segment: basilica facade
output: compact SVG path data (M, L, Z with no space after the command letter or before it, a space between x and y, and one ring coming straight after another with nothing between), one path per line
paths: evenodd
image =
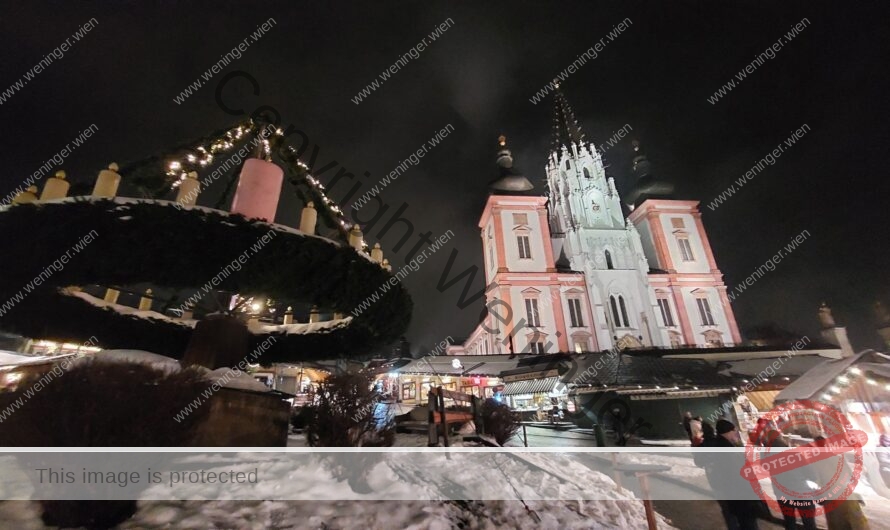
M513 166L513 156L502 136L497 161L499 177L490 184L491 192L479 221L486 283L486 316L464 343L448 352L454 354L482 354L590 352L632 348L678 348L739 345L741 340L723 281L713 254L696 201L673 199L672 185L651 175L648 161L636 143L633 170L638 183L622 201L613 179L606 174L601 153L585 138L562 92L555 92L552 147L546 163L546 189L538 189Z

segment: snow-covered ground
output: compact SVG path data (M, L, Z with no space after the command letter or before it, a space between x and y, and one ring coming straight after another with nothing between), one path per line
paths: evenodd
M161 528L316 529L388 529L443 530L455 528L476 529L594 529L647 528L643 504L627 490L618 491L612 478L566 459L556 462L561 456L527 454L522 458L541 467L534 470L506 458L502 467L503 476L481 476L478 469L465 469L460 480L482 485L492 494L509 487L505 478L525 474L523 484L532 484L542 492L557 492L561 498L573 498L571 492L600 491L605 501L474 501L366 500L361 493L351 492L352 500L306 501L140 501L136 515L119 527L125 529ZM244 465L252 468L259 465L263 475L277 477L273 487L291 489L297 494L310 491L321 498L333 491L335 500L346 487L323 465L295 469L284 460L275 458L274 453L251 453ZM427 467L405 459L383 459L367 482L379 497L380 489L391 488L398 495L408 484L391 478L409 474L423 476L424 480L411 484L412 489L434 481L435 477ZM0 528L42 529L36 502L0 502ZM422 435L398 434L398 446L426 446L426 439ZM199 458L208 470L215 465L232 465L228 457L218 464L209 456L183 457ZM288 446L305 446L305 441L301 435L291 435ZM672 528L663 518L659 517L659 529Z

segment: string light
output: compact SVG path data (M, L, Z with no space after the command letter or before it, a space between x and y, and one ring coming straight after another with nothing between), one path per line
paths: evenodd
M196 166L204 167L213 162L215 154L227 152L232 149L237 141L255 129L255 124L251 121L224 132L223 137L212 140L208 146L198 145L180 159L175 159L168 162L166 176L177 179L171 186L177 188L187 175L189 171L197 170Z
M222 137L214 139L207 145L199 145L187 152L182 158L168 161L166 176L176 179L172 184L172 188L178 188L185 179L190 171L194 171L213 163L215 154L223 153L232 149L244 136L258 131L257 124L251 120L226 131ZM298 158L296 150L291 146L287 146L287 150L292 156L287 162L295 164L307 173L306 181L312 189L321 199L321 205L329 211L335 219L339 231L347 240L352 224L347 218L344 212L336 202L327 196L324 185L310 174L310 167ZM267 124L265 129L260 133L264 155L270 158L272 152L269 136L284 137L284 131L280 128L273 128ZM370 250L370 245L362 238L361 247L367 254Z

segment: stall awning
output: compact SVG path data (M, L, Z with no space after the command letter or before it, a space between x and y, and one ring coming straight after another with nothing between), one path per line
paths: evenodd
M559 377L547 377L549 378L527 380L523 381L507 382L501 395L508 396L525 394L548 393L552 392L554 388L559 381Z
M890 362L887 361L887 357L871 350L866 350L858 354L840 359L827 360L809 370L798 379L787 386L775 398L775 403L798 400L815 399L820 392L824 392L838 377L854 366L862 370L867 370L876 374L890 373Z

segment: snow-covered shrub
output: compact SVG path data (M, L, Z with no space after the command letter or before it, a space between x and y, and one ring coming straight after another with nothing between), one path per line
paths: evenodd
M390 446L394 443L395 429L395 422L386 405L380 402L380 396L372 387L372 378L366 373L342 373L332 375L319 385L313 403L307 406L308 421L305 426L308 444L317 447L369 447Z
M144 364L87 361L77 363L68 371L49 372L22 382L16 392L0 394L0 411L20 399L20 405L0 423L0 442L3 446L68 447L111 447L120 446L139 447L188 445L194 430L205 417L210 408L207 404L195 408L178 422L173 418L210 386L201 372L191 369L173 372ZM49 526L99 528L112 528L136 512L136 501L85 501L45 500L41 502L43 522ZM44 453L23 453L20 459L24 465L35 469L47 467ZM117 487L112 485L82 485L81 488L94 488L93 495L85 493L85 497L102 498L102 488Z
M494 437L498 444L503 445L518 432L521 426L518 415L510 409L507 405L492 398L484 400L481 406L480 413L484 427L485 434L489 435Z

